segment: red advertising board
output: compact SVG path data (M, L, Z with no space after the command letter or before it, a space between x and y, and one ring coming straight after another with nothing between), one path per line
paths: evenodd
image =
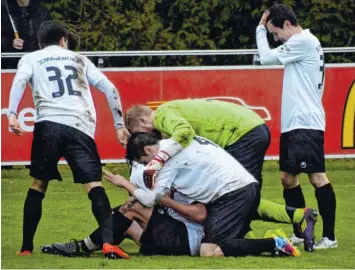
M136 104L145 104L153 108L165 101L188 98L213 98L237 103L252 108L263 118L271 129L272 137L271 145L267 153L268 158L277 158L278 152L280 129L280 117L283 69L279 67L240 66L236 67L146 68L106 69L104 74L119 88L124 110ZM326 70L326 79L323 99L326 115L325 151L328 157L355 157L355 63L346 65L329 65ZM36 113L34 108L30 88L26 89L25 93L19 108L19 117L22 127L27 131L24 136L19 137L9 131L6 115L10 89L14 75L13 71L2 71L1 96L1 147L2 165L21 164L29 164L33 125ZM97 111L97 127L95 139L103 162L118 162L124 160L124 149L120 146L115 138L112 119L105 96L96 89L92 89Z

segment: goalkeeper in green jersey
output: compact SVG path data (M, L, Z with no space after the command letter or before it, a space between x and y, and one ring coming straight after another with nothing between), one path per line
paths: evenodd
M271 137L270 132L263 119L256 113L250 109L236 104L220 101L201 99L188 99L184 100L176 100L168 102L160 106L154 111L148 107L140 105L130 108L126 113L125 118L126 126L131 133L140 132L148 132L153 133L157 136L162 136L170 139L163 145L161 145L160 150L153 161L147 164L144 174L144 180L147 186L151 188L154 184L154 179L156 175L164 165L164 162L190 144L194 136L197 135L207 138L222 147L238 161L251 174L252 174L259 183L260 189L262 184L262 170L265 154L270 144ZM275 208L268 204L264 204L262 200L258 210L258 217L254 218L270 221L288 223L292 223L294 219L302 219L303 213L296 213L285 207L282 212L279 208ZM313 217L317 216L312 214Z
M253 175L261 187L262 183L262 170L265 154L270 144L271 137L268 127L258 114L248 108L231 103L219 101L200 99L191 99L187 100L177 100L168 102L160 106L154 111L145 106L135 106L128 110L126 114L126 125L131 133L140 132L151 132L161 134L165 137L170 138L167 143L158 154L153 162L148 165L144 173L148 186L152 185L154 176L161 168L166 160L173 156L185 147L189 145L195 135L204 137L214 142L223 148L237 160L247 171Z

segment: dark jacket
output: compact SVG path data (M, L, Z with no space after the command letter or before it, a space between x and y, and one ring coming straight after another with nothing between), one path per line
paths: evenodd
M1 41L1 48L2 52L29 52L34 51L39 49L37 38L37 32L42 22L47 20L51 20L51 15L48 9L41 5L38 1L34 0L30 0L29 6L23 8L19 6L16 0L7 0L8 6L11 14L16 26L19 33L20 39L24 39L24 45L23 50L18 50L13 47L14 33L9 16L8 15L4 0L1 0Z

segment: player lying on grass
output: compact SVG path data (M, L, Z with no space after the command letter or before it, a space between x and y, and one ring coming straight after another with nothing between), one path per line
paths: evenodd
M226 102L201 99L194 99L192 100L177 100L168 102L160 106L154 111L145 106L135 106L128 110L125 117L127 127L131 133L136 132L149 132L158 135L162 134L166 137L170 137L154 159L149 163L145 172L145 177L148 186L152 187L154 175L158 174L166 161L184 148L190 144L195 134L207 138L226 150L230 154L259 182L261 189L262 179L262 169L266 151L270 143L270 133L268 128L264 121L253 111L245 107ZM276 222L289 223L294 223L294 219L302 218L303 215L296 214L292 211L285 208L273 208L272 205L264 205L262 200L256 217L256 219L271 220ZM313 247L313 241L307 245Z
M173 199L166 195L161 198L160 204L152 208L147 208L138 202L127 201L124 206L113 209L114 233L116 244L120 244L124 237L128 237L135 241L140 247L140 253L144 255L189 255L194 256L199 255L200 244L203 236L203 226L201 225L206 217L206 209L203 204L195 202L191 204L187 197L178 192L173 192ZM79 256L88 256L93 252L99 250L102 243L102 239L97 229L86 238L80 241L74 240L68 243L55 243L41 247L43 253L56 254L72 257ZM136 164L132 166L130 181L132 184L143 189L147 189L144 184L143 179L143 175L144 165ZM125 186L127 180L120 176L104 171L105 176L109 181L118 186ZM283 254L282 250L277 250L280 245L275 248L272 254ZM272 237L276 238L281 235L275 233ZM167 207L161 207L162 204ZM240 248L244 248L241 244Z

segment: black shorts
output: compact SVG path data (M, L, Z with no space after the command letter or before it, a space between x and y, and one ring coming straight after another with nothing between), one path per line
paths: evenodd
M216 201L207 205L207 217L204 223L205 236L202 240L202 243L213 243L220 246L230 239L234 239L243 238L250 229L250 224L257 210L260 200L260 191L258 183L252 183L242 188L231 192L230 192L217 199Z
M44 181L48 181L54 179L62 180L61 176L58 170L57 165L60 158L64 157L68 163L73 173L74 182L83 184L97 181L101 181L102 175L102 170L101 163L97 148L93 139L84 133L70 126L48 121L44 121L36 123L34 128L31 155L31 163L30 174L33 178Z
M261 189L262 183L262 169L266 152L269 146L271 141L271 137L269 129L265 123L261 125L256 127L247 133L241 138L236 142L229 146L224 149L230 154L251 174L252 174L259 183Z
M152 214L147 226L146 231L142 235L140 240L141 244L140 249L140 253L144 255L191 255L189 244L188 236L188 232L186 227L184 223L171 217L167 212L165 208L155 207Z
M280 158L279 163L281 171L294 175L296 175L303 172L308 174L313 173L320 173L325 172L324 142L324 132L319 130L305 129L295 129L281 134L280 141Z

